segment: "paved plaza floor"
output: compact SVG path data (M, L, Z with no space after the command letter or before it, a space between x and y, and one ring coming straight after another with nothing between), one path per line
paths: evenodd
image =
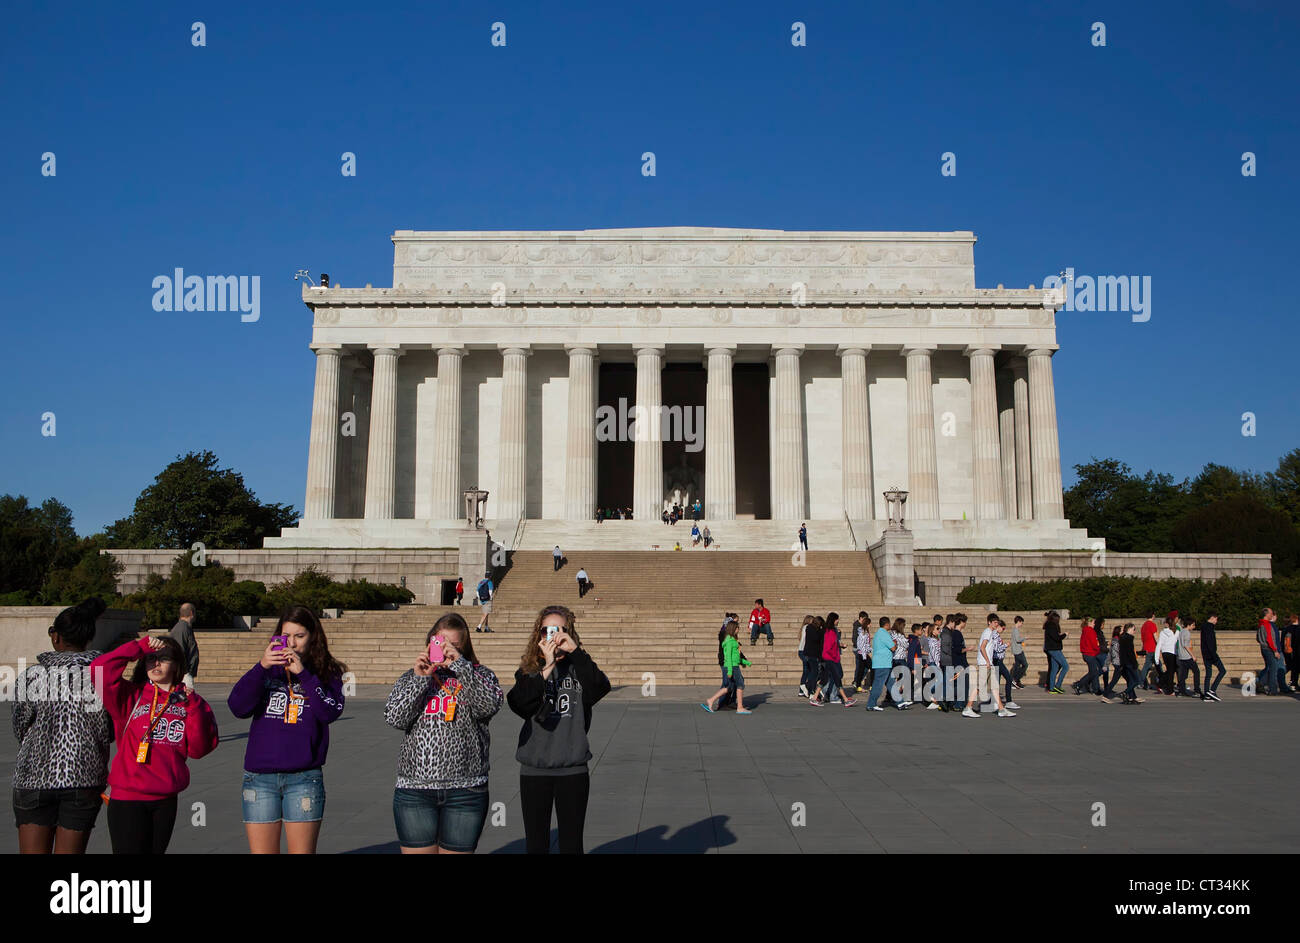
M592 784L585 843L589 853L645 853L1212 852L1291 851L1300 839L1300 819L1291 813L1300 760L1293 746L1300 731L1300 704L1289 697L1246 697L1225 685L1221 704L1154 696L1135 708L1027 689L1016 696L1023 709L1016 718L968 717L918 709L870 713L861 708L811 707L790 693L748 692L753 715L708 714L698 706L705 689L660 688L656 697L643 697L638 687L619 688L596 707L590 736ZM360 689L334 726L326 771L327 805L319 849L322 853L396 853L391 803L400 734L383 723L383 688ZM191 764L192 786L182 795L172 853L242 853L247 851L240 814L240 777L249 721L234 720L224 702L229 686L199 684L218 718L222 743L213 755ZM514 750L521 721L504 706L492 723L491 802L504 810L482 835L479 852L522 852L523 836ZM0 772L10 777L16 748L8 722L0 729ZM110 850L103 813L90 843L91 853ZM0 830L0 851L17 851L16 830ZM193 803L203 803L206 825L191 824Z

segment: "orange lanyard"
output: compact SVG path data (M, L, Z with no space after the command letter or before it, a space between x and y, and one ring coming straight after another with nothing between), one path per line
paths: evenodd
M153 688L153 695L147 729L138 746L136 761L140 763L146 762L149 747L155 728L157 720L161 719L163 712L168 704L164 703L162 710L158 710L158 703L159 687L154 683ZM138 698L137 707L140 702Z

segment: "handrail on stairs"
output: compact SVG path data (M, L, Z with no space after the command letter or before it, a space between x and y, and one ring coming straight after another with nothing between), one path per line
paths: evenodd
M521 515L518 521L510 549L512 551L517 550L522 540L523 533L525 528L525 517Z
M848 528L854 551L859 549L858 544L851 521L848 516L846 510L842 512Z

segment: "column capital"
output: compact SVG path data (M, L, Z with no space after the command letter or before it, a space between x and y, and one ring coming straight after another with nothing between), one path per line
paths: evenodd
M526 357L531 356L532 352L530 345L526 344L498 344L498 350L504 355L512 353L519 354Z
M1023 350L1025 357L1038 356L1045 356L1050 357L1060 349L1058 345L1042 345L1031 347L1027 346Z
M783 344L772 346L772 357L789 356L800 357L806 348L801 344Z
M586 353L594 357L597 355L598 348L598 344L578 343L566 343L563 348L570 357L576 354Z
M856 355L860 354L865 356L872 350L872 345L868 344L860 344L856 345L841 345L836 348L836 355L842 358L847 355Z
M738 346L734 344L705 344L704 351L706 357L716 354L723 355L734 356Z
M928 357L934 354L937 348L937 344L920 344L904 345L900 352L902 356L909 357L915 354L919 355L923 354Z
M405 352L404 348L400 345L376 343L371 343L366 346L377 357L381 355L398 357L402 356Z
M309 348L318 356L325 354L331 354L337 356L342 356L343 345L330 343L312 343Z
M666 350L666 344L643 344L635 346L635 355L639 357L643 355L653 355L662 357Z
M968 345L963 351L964 356L968 357L981 356L993 356L1001 349L999 344Z
M463 346L457 345L432 345L432 349L436 352L438 356L457 356L462 358L466 356L468 352Z

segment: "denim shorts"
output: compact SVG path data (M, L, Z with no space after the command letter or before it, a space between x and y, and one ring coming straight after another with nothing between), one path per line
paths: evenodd
M242 783L243 824L300 823L318 822L322 820L326 798L322 769L315 768L291 773L256 773L244 772Z
M740 667L738 666L732 668L731 678L728 678L725 668L722 672L722 684L725 688L733 686L737 688L743 689L745 685L743 676Z
M409 848L425 848L435 845L452 852L471 853L476 849L487 818L489 803L487 785L476 787L449 789L394 789L393 812L399 845Z
M13 804L16 826L33 825L49 828L57 827L73 831L89 832L93 829L103 802L102 787L86 788L44 789L13 789Z

